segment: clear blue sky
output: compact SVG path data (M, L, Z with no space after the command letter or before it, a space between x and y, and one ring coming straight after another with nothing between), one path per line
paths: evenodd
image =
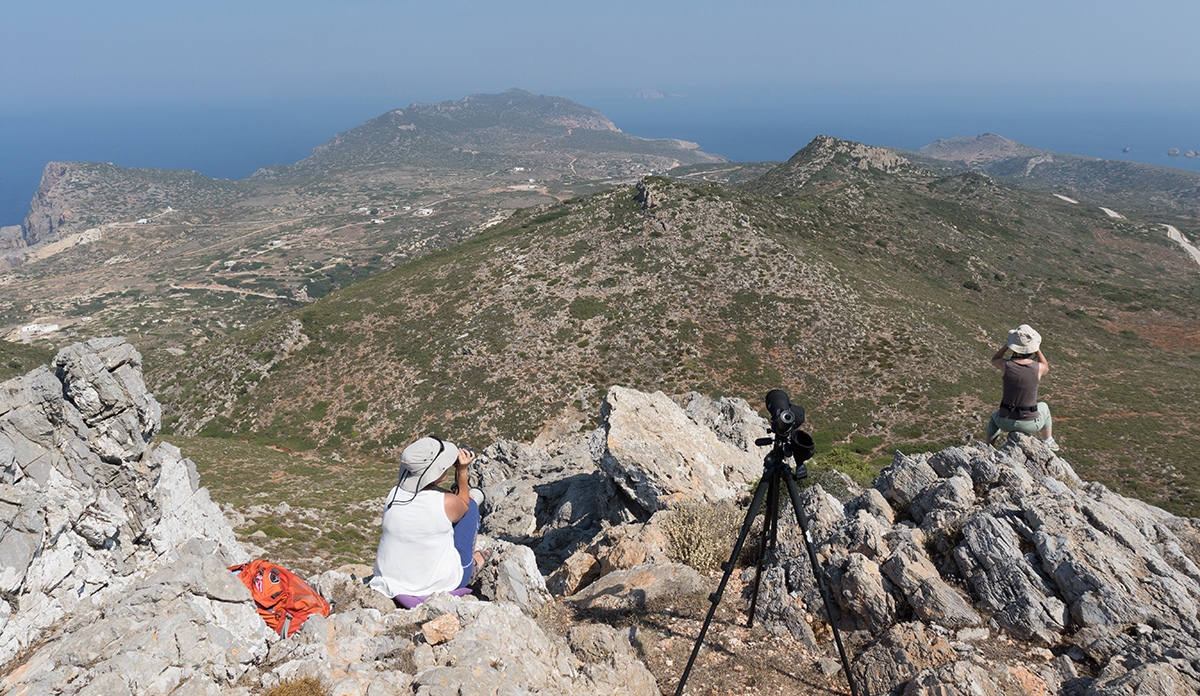
M816 84L951 85L955 84L1145 86L1195 97L1200 81L1200 3L1195 0L1152 1L894 0L611 2L443 0L439 2L272 0L204 0L200 2L117 0L4 1L0 7L0 95L6 104L68 105L135 99L176 101L300 96L377 98L388 95L431 95L439 99L519 87L540 93L651 88L682 91L727 86L774 88Z

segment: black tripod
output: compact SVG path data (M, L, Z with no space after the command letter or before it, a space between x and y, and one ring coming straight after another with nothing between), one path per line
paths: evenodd
M767 506L759 541L759 551L754 584L746 627L753 625L762 572L767 549L776 547L781 479L786 484L793 509L804 538L812 570L821 594L852 696L858 696L850 665L838 631L827 591L799 504L799 492L796 482L809 476L804 463L813 456L815 449L812 437L796 427L804 422L804 408L791 405L786 394L780 390L773 390L766 395L767 407L772 416L772 430L775 436L756 440L758 446L772 445L772 449L764 459L763 475L756 489L729 561L721 565L724 572L716 592L709 596L711 605L675 693L681 696L688 677L702 645L707 631L751 528L765 497ZM788 458L795 458L795 471L787 465Z

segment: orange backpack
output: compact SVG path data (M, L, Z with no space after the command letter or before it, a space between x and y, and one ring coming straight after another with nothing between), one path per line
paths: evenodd
M249 563L229 567L251 592L259 614L268 626L284 637L289 637L296 632L310 615L316 613L328 618L332 606L303 579L282 567L264 560L256 560Z

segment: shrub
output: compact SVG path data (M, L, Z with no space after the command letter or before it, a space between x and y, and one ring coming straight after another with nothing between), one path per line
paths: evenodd
M331 690L319 678L309 676L297 679L285 679L277 685L262 692L262 696L329 696Z
M715 504L689 501L678 504L665 524L664 529L669 545L669 554L673 560L688 565L701 572L717 569L731 554L744 515L732 504L727 502Z
M595 297L581 296L572 301L568 309L570 315L574 318L583 320L587 320L604 313L608 309L603 301Z
M821 468L834 469L844 473L861 485L870 486L878 472L863 459L852 452L851 448L838 447L832 449L828 452L818 455L812 461L814 468Z

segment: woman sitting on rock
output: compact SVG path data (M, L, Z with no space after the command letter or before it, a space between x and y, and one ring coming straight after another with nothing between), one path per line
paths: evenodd
M1030 434L1039 433L1049 449L1056 452L1059 448L1052 435L1052 423L1048 404L1036 401L1040 380L1049 370L1049 363L1040 349L1041 335L1026 323L1009 332L1007 341L991 359L991 364L1003 373L1003 389L1000 407L992 415L986 430L987 444L992 445L1000 431L1009 432L1017 431ZM1004 354L1011 349L1014 354L1005 360Z
M468 469L475 456L473 451L433 437L424 437L407 446L402 453L398 484L389 493L382 521L382 531L370 587L399 602L400 595L419 599L438 592L449 592L467 586L476 567L482 567L488 553L473 551L480 520L478 500L482 499L481 492L468 486ZM456 492L451 493L438 488L452 465L455 471Z

